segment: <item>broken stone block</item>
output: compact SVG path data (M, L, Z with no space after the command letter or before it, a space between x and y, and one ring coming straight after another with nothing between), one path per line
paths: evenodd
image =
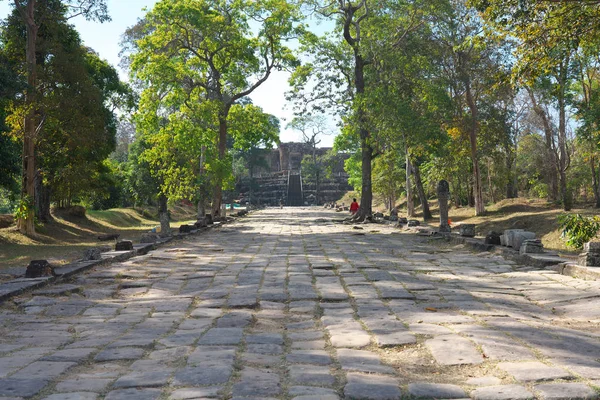
M401 224L407 224L408 222L407 218L403 217L399 217L398 219L398 223Z
M585 252L586 253L581 253L578 258L578 265L582 266L591 267L600 267L600 255L599 253L595 253Z
M53 268L47 260L31 260L26 270L25 277L28 278L36 278L50 276L56 276Z
M420 222L417 220L408 220L408 227L413 227L420 226Z
M101 260L101 254L102 253L101 249L97 248L91 248L93 249L89 249L85 250L83 257L83 261Z
M460 236L467 237L474 237L475 235L475 224L461 224L459 227L459 232Z
M600 241L591 241L584 244L584 252L579 255L578 261L578 265L592 267L600 267Z
M596 253L600 254L600 241L591 241L584 244L584 252L589 253Z
M186 224L179 226L179 232L182 233L190 233L195 226L193 225L184 225Z
M534 232L522 231L520 232L515 232L512 236L512 242L508 245L511 245L512 248L516 250L520 249L520 248L522 244L525 240L534 239L535 239L536 234Z
M140 239L140 243L154 243L160 239L160 237L158 234L154 233L145 233L143 234L142 234Z
M128 240L122 240L118 242L117 242L115 246L115 251L128 251L133 250L133 245L132 241Z
M485 238L484 244L498 245L501 245L501 235L498 233L494 231L489 231Z
M501 238L502 245L505 246L512 247L513 239L514 234L517 232L522 232L525 230L521 229L508 229L510 230L505 230L503 235L504 239Z
M520 254L535 253L543 253L543 245L540 239L526 239L522 244L520 248Z

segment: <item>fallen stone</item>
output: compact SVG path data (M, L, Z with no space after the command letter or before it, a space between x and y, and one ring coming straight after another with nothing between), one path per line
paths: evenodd
M83 261L101 260L101 253L102 253L101 249L97 248L91 248L93 249L89 249L85 250L83 257Z
M55 276L54 268L50 264L47 260L31 260L26 270L25 277L28 278L37 278L42 277Z
M593 253L600 253L600 241L589 241L584 244L584 249L583 247L584 252Z
M196 227L193 225L188 225L184 224L179 227L179 232L182 233L189 233Z
M484 244L495 245L501 245L501 241L500 236L502 236L498 233L493 231L490 231L486 236L484 242Z
M416 220L412 219L414 220L408 220L408 227L415 227L420 226L420 221Z
M154 243L160 240L160 235L159 235L155 233L144 233L141 235L140 242L141 243Z
M475 235L475 224L461 224L459 227L459 232L460 236L467 237L474 237Z
M509 244L509 246L516 250L520 249L522 244L525 240L534 239L535 239L536 234L534 232L524 231L520 231L518 232L514 232L512 236L512 240Z
M118 242L117 242L115 246L115 251L128 251L133 250L133 245L132 241L128 240L122 240Z
M508 229L510 230L505 230L502 236L501 237L501 244L504 246L512 247L513 237L516 232L522 232L525 230L521 229Z
M544 252L543 247L543 245L540 239L526 239L521 245L520 250L520 254L537 253L542 253Z
M600 267L600 255L599 253L591 252L583 252L585 253L581 253L578 257L578 265L586 267Z

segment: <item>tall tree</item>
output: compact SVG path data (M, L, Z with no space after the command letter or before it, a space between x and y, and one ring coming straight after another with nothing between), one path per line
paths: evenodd
M45 2L39 2L35 0L13 0L14 7L26 27L26 65L27 87L25 94L25 111L23 127L23 151L22 156L23 168L21 210L19 214L18 225L19 229L22 233L29 234L35 233L33 204L35 197L35 181L36 177L35 150L37 136L44 122L41 111L38 105L38 85L37 78L38 72L36 47L39 31L48 21L49 15L39 10L39 6L52 2L57 3L65 8L65 12L72 11L71 17L81 15L89 19L95 19L101 21L109 20L106 7L105 0L68 0L64 1L52 0Z
M472 169L472 183L475 212L477 216L485 212L480 161L480 151L477 146L481 128L481 110L483 99L495 96L493 90L502 82L504 75L498 72L506 69L507 55L501 39L484 30L483 22L475 10L467 5L464 0L451 0L452 9L447 13L439 18L436 25L436 38L444 48L445 54L443 62L448 84L448 88L454 103L455 119L448 124L466 135L468 139Z
M36 47L38 88L36 102L43 124L39 125L36 140L36 168L35 197L36 215L41 222L50 219L50 196L69 204L73 198L94 185L93 181L104 168L103 161L113 149L116 118L113 112L115 107L125 105L122 99L128 96L130 89L119 80L116 70L87 48L83 48L78 33L67 22L66 8L60 2L50 2L38 5L38 11L46 16L47 20L39 29ZM14 13L8 20L3 35L11 60L22 67L27 63L23 50L26 39L24 27L19 17ZM27 113L27 104L20 104L17 99L14 115L10 116L14 130L18 134L23 128L20 116Z
M474 4L482 13L487 22L495 29L501 30L517 39L514 55L516 62L513 73L515 80L524 87L536 89L543 88L551 97L552 106L558 114L558 128L555 136L557 153L555 161L559 176L559 187L561 200L565 211L572 208L572 196L567 184L567 171L569 167L569 156L567 132L568 128L567 111L572 96L570 92L573 79L573 66L576 60L576 54L582 43L599 40L597 18L600 13L600 5L597 1L587 2L575 1L537 2L514 0L503 1L495 0L488 1L474 0ZM541 107L534 105L536 112L541 117Z
M228 115L233 105L250 94L270 77L272 71L293 66L297 61L284 42L295 35L299 16L295 7L284 1L253 1L245 0L232 2L223 0L161 0L139 24L139 38L134 44L131 67L133 76L143 82L147 87L158 86L167 92L174 87L185 87L192 101L207 101L214 105L218 129L217 144L219 163L214 162L214 188L212 210L215 217L219 217L222 199L223 181L231 163L227 163Z

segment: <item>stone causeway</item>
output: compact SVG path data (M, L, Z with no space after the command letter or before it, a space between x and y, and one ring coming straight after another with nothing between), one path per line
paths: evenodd
M363 224L361 230L340 222L341 215L330 209L284 207L259 210L235 221L155 247L146 245L120 259L72 268L51 282L18 279L9 283L22 286L18 295L5 296L0 304L0 399L71 400L234 399L238 400L435 399L598 399L600 391L600 281L576 278L548 269L525 265L491 252L474 252L465 245L419 236L384 224Z

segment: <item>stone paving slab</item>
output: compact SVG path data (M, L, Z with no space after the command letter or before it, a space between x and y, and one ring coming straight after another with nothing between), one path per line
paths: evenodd
M470 396L475 399L566 398L587 398L589 388L600 383L600 335L590 321L597 317L595 303L600 284L522 266L491 253L473 253L460 245L447 248L389 225L364 225L363 236L352 236L353 226L331 222L340 216L330 211L312 208L279 208L262 210L226 227L186 236L182 240L122 261L90 266L72 274L69 282L54 282L37 292L28 290L11 304L0 305L0 398L23 398L184 399L212 398L245 399L340 399L453 398ZM14 281L15 288L40 285L48 282Z
M473 343L468 340L457 335L444 335L434 339L430 339L425 342L427 346L438 363L442 365L455 365L476 364L483 363L483 356L478 352Z
M391 400L400 399L402 394L398 386L398 382L393 378L387 376L371 375L365 375L353 373L349 373L347 376L348 382L344 388L344 394L348 399L383 400Z
M524 382L533 382L560 379L568 379L573 377L561 368L549 366L540 362L534 362L512 363L505 362L498 364L498 368L512 375L517 381Z
M408 385L408 392L413 396L417 398L428 398L458 399L465 398L466 394L464 390L458 386L449 384L423 383L412 383Z
M501 385L499 386L492 386L479 388L471 392L472 399L477 400L527 400L535 398L534 394L523 386L519 385Z
M555 384L541 384L534 387L535 391L540 394L541 399L548 400L557 400L580 399L598 399L598 393L590 387L582 383L557 383Z

